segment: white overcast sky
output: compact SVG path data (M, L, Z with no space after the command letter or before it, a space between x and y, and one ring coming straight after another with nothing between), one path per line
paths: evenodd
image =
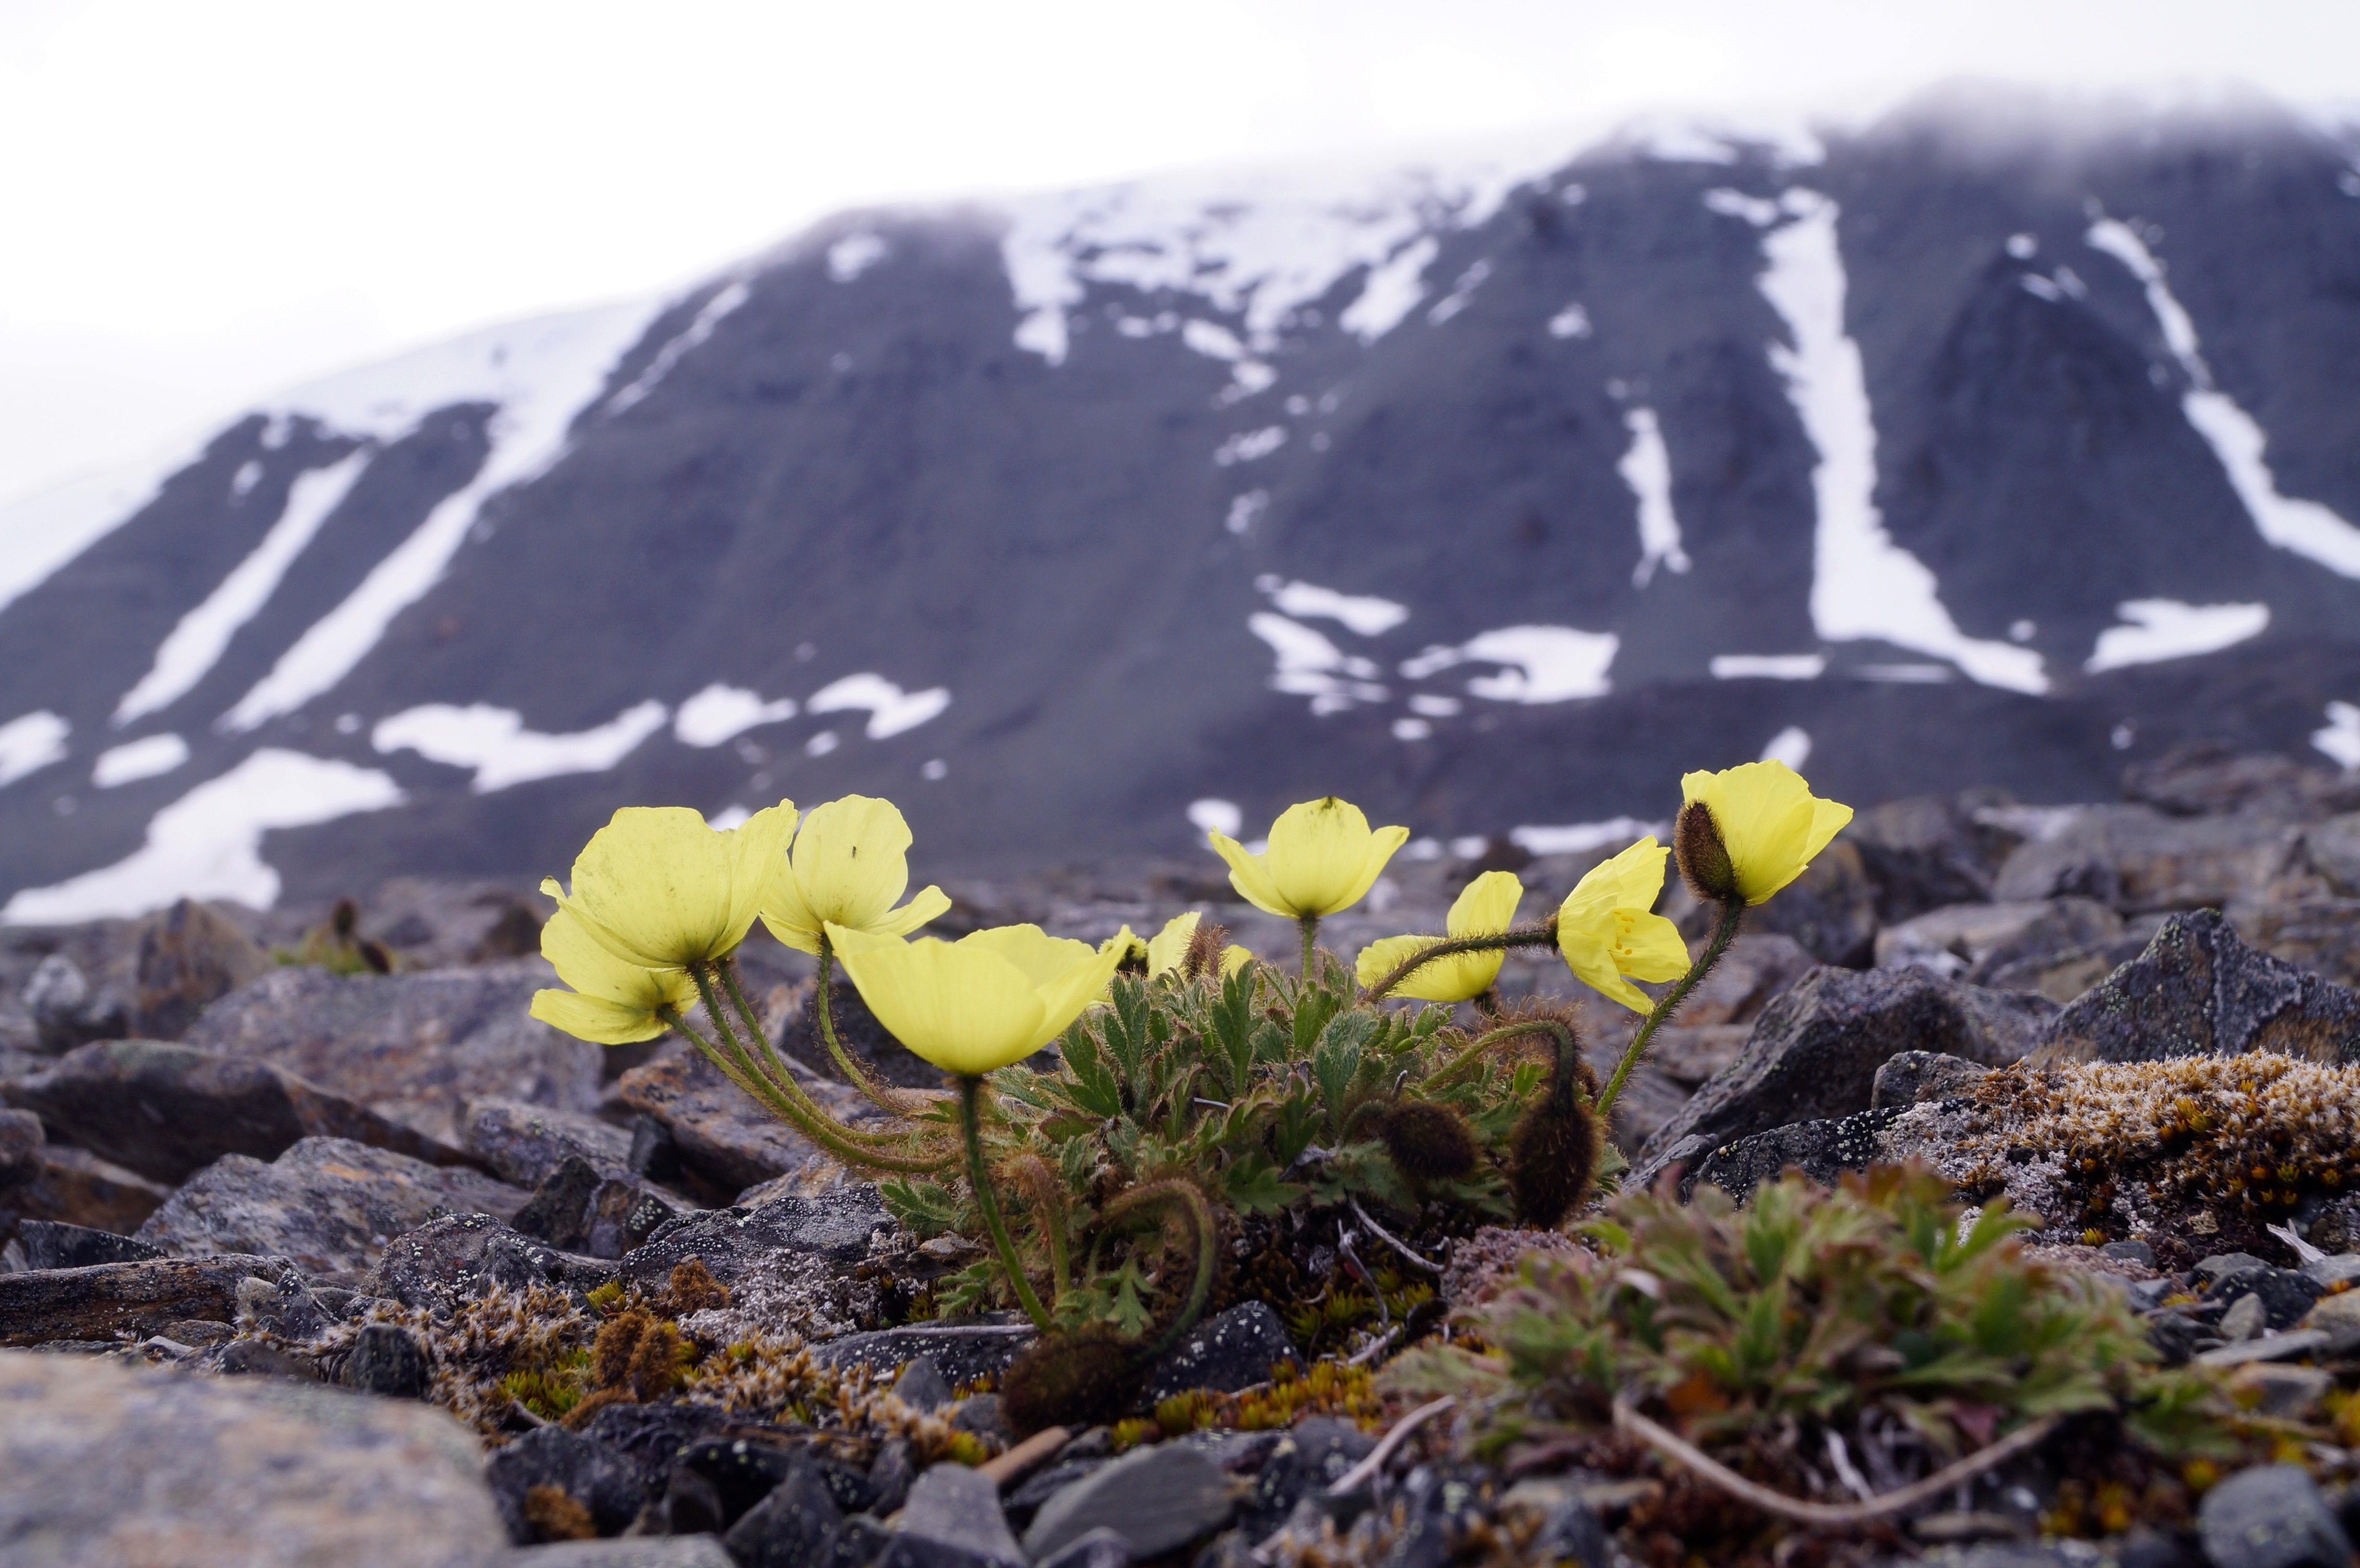
M2351 0L1205 0L1150 6L1089 0L722 4L518 0L0 0L0 498L177 440L285 384L498 318L676 284L851 202L1096 181L1176 163L1270 159L1668 107L1825 108L1851 120L1949 75L1977 75L2092 90L2235 80L2312 105L2360 98L2360 5Z

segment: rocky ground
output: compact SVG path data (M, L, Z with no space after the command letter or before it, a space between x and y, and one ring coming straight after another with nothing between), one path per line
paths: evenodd
M1190 1334L1153 1372L1154 1420L1016 1443L989 1388L1030 1335L1013 1322L913 1319L967 1245L904 1235L868 1188L673 1046L603 1052L529 1019L541 899L519 888L398 882L334 914L182 906L149 920L0 935L0 1562L742 1564L922 1568L1360 1563L1678 1561L1643 1476L1493 1469L1457 1457L1442 1421L1362 1465L1401 1415L1370 1381L1400 1334L1300 1345L1268 1305L1244 1299ZM2360 1105L2341 1070L2359 1056L2360 785L2280 759L2197 750L2133 771L2117 803L2033 808L1983 795L1904 801L1866 811L1803 880L1764 909L1634 1079L1613 1129L1639 1183L1670 1172L1740 1194L1790 1164L1823 1180L1878 1160L1927 1160L1977 1203L2004 1199L2040 1218L2039 1253L2125 1290L2166 1360L2226 1369L2247 1403L2307 1433L2283 1464L2229 1475L2186 1518L2092 1513L2038 1459L1999 1472L1872 1544L1881 1556L2013 1563L2344 1564L2360 1516L2360 1453L2333 1440L2360 1355ZM1200 907L1273 958L1293 953L1293 929L1235 904L1210 860L954 887L949 930L1020 919L1089 938ZM1348 953L1375 936L1430 928L1472 869L1517 869L1531 919L1571 887L1586 857L1532 858L1502 844L1479 857L1402 863L1323 940ZM743 963L775 1033L811 1064L807 963L757 936ZM1561 964L1516 956L1502 989L1576 1000L1601 1063L1628 1038L1628 1015L1577 997ZM1488 1231L1459 1245L1436 1300L1460 1302L1538 1236ZM934 1082L855 1011L847 1023L897 1082ZM860 1103L814 1067L807 1083L849 1117Z

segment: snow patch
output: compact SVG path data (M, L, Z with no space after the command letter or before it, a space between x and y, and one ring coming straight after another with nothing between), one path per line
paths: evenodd
M92 775L94 787L107 789L167 773L185 764L191 754L190 746L179 734L168 733L148 736L110 748L97 757Z
M1274 691L1310 697L1315 716L1344 711L1357 702L1380 702L1389 695L1385 687L1373 682L1380 668L1368 659L1346 655L1322 634L1282 615L1259 611L1248 616L1248 628L1273 650L1277 667L1268 682Z
M369 460L371 451L364 447L326 468L307 471L292 481L283 513L248 556L239 562L199 605L187 612L159 646L150 670L120 700L112 720L118 726L169 705L197 685L217 662L236 632L264 607L290 567L347 494Z
M0 788L65 758L70 754L66 743L71 725L63 717L47 710L38 710L0 725Z
M1399 324L1424 297L1423 275L1439 249L1432 237L1422 237L1406 245L1379 266L1372 267L1360 295L1338 315L1338 323L1366 344L1373 343Z
M1812 749L1812 737L1799 726L1789 725L1780 731L1766 743L1759 757L1762 761L1778 761L1794 769L1800 770L1808 761Z
M706 748L720 745L750 728L795 717L799 708L792 697L765 702L757 691L716 682L699 691L682 703L673 720L674 736L684 745Z
M875 234L863 232L846 236L830 245L826 253L826 267L831 279L837 284L850 283L890 256L891 248L888 242Z
M663 344L641 374L607 401L605 412L611 419L643 400L676 366L682 358L709 339L721 321L750 299L750 288L743 281L735 281L716 292L698 312L688 327Z
M1288 432L1284 426L1273 426L1231 436L1215 452L1213 459L1217 466L1229 467L1240 463L1257 461L1276 452L1287 440Z
M1456 716L1463 709L1459 699L1429 693L1418 693L1409 696L1408 705L1414 713L1429 718Z
M1510 831L1509 839L1532 855L1579 855L1614 844L1627 844L1649 834L1667 835L1669 824L1647 822L1626 815L1601 822L1553 826L1519 826Z
M1715 656L1710 662L1710 671L1716 680L1750 679L1808 680L1819 678L1826 670L1826 656L1817 654L1759 655L1740 654Z
M1546 330L1551 337L1558 340L1587 339L1592 335L1592 324L1585 307L1579 300L1568 304L1547 321Z
M249 731L335 687L375 647L394 617L434 586L464 540L487 496L539 476L563 455L572 419L596 396L614 361L639 339L662 302L645 299L489 330L301 389L284 399L285 408L315 415L339 430L388 438L434 409L469 399L497 403L490 452L474 481L439 504L417 529L374 568L346 599L304 632L268 671L219 722L224 731Z
M1798 188L1787 191L1780 205L1788 221L1766 232L1762 245L1768 265L1758 286L1786 323L1793 343L1771 344L1770 362L1786 378L1791 402L1819 456L1812 473L1817 515L1810 606L1817 632L1829 640L1874 638L1952 660L1970 677L1987 685L2038 694L2049 687L2039 655L2031 649L1964 637L1940 602L1934 574L1886 534L1875 501L1875 430L1859 347L1845 331L1844 306L1847 281L1837 237L1838 204L1822 193Z
M1454 283L1452 292L1436 304L1428 312L1429 323L1438 325L1446 322L1462 310L1470 301L1474 292L1493 270L1490 259L1480 259L1471 265Z
M664 724L670 714L664 703L650 699L627 710L602 726L569 734L544 734L525 729L519 712L479 702L464 707L436 703L414 707L380 721L371 732L371 744L379 754L410 748L432 761L475 770L471 792L484 795L520 783L552 777L610 769Z
M310 825L402 804L404 792L383 772L277 748L256 751L229 772L197 786L150 820L143 846L121 862L50 887L17 892L0 911L0 923L50 924L135 916L168 906L181 898L234 900L259 909L273 906L280 889L280 877L259 855L263 834L272 829Z
M1459 647L1433 647L1400 666L1403 676L1418 680L1460 664L1483 661L1508 667L1496 673L1470 680L1465 689L1472 695L1495 701L1543 704L1604 695L1610 689L1608 674L1619 648L1618 636L1549 626L1517 626L1486 631Z
M1186 809L1187 821L1201 832L1220 833L1233 838L1242 830L1242 811L1235 802L1218 798L1201 798L1191 802Z
M1185 345L1197 354L1226 362L1233 362L1245 358L1247 352L1244 344L1228 329L1209 321L1191 319L1181 328L1181 337Z
M1257 489L1233 497L1224 522L1225 530L1233 535L1247 534L1267 511L1271 496L1266 490Z
M1404 717L1393 721L1390 729L1394 738L1406 742L1422 740L1430 737L1433 725L1424 718Z
M873 672L860 672L834 681L810 698L805 707L814 713L866 709L870 715L864 731L869 739L885 739L923 724L947 709L953 700L947 689L939 687L906 694L900 686Z
M1304 582L1282 580L1274 574L1265 574L1256 580L1256 588L1271 597L1274 607L1286 615L1300 618L1330 618L1361 637L1376 637L1404 622L1410 615L1405 606L1379 597L1349 595Z
M250 459L241 464L234 475L231 487L233 498L241 500L253 490L264 475L264 467L258 460Z
M2360 771L2360 706L2340 701L2328 702L2324 711L2328 724L2311 736L2311 744L2347 771Z
M2160 598L2120 603L2116 613L2130 625L2109 627L2098 636L2094 651L2083 668L2092 673L2129 666L2215 652L2259 635L2268 625L2271 612L2266 604L2232 604L2199 606Z
M2251 415L2214 385L2192 321L2168 286L2164 269L2136 229L2118 219L2102 218L2092 223L2085 235L2088 245L2116 258L2141 283L2170 351L2191 384L2181 398L2184 416L2212 450L2261 537L2271 545L2301 555L2345 577L2360 578L2360 528L2321 503L2281 494L2267 460L2267 436Z
M1670 463L1655 412L1647 407L1626 410L1623 421L1633 439L1616 470L1638 499L1637 521L1642 558L1633 572L1633 586L1646 587L1659 565L1677 574L1690 571L1691 562L1683 550L1679 526L1672 506Z

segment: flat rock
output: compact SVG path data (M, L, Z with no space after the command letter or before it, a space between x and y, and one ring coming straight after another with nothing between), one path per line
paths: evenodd
M1230 1393L1269 1379L1273 1365L1284 1359L1301 1363L1304 1358L1274 1310L1266 1302L1253 1299L1198 1323L1160 1358L1150 1376L1150 1399L1155 1401L1197 1388Z
M1656 1130L1630 1181L1644 1186L1672 1159L1693 1159L1706 1150L1774 1127L1868 1110L1877 1068L1900 1050L1928 1050L1992 1066L2020 1059L2055 1009L2038 998L1991 992L1910 970L1852 971L1824 967L1809 975L1767 1007L1740 1055Z
M613 1263L568 1253L518 1232L488 1214L477 1213L441 1216L394 1238L360 1287L364 1291L417 1308L445 1309L457 1301L477 1297L494 1286L514 1291L540 1284L581 1295L616 1278Z
M18 1226L18 1238L25 1250L27 1268L35 1270L90 1267L96 1265L143 1260L165 1256L155 1248L126 1236L69 1223L30 1220Z
M731 1208L692 1213L666 1225L622 1258L622 1278L628 1283L661 1288L674 1266L696 1256L723 1285L730 1284L748 1266L767 1255L783 1250L805 1254L836 1264L853 1264L869 1256L872 1237L897 1227L873 1186L865 1183L813 1198L783 1197L752 1209Z
M744 1568L711 1533L686 1536L574 1541L514 1549L500 1560L505 1568Z
M169 1198L169 1189L82 1149L43 1143L0 1171L0 1240L27 1221L49 1221L116 1233L135 1231Z
M989 1562L1022 1568L1027 1557L1006 1525L995 1480L960 1464L936 1464L919 1475L911 1488L897 1525L902 1534L964 1549Z
M683 1201L625 1171L603 1170L579 1156L569 1156L549 1173L514 1218L515 1228L562 1248L602 1258L617 1258L642 1243L661 1225L681 1216Z
M1227 1523L1239 1501L1223 1470L1201 1451L1185 1444L1163 1443L1135 1451L1065 1488L1041 1506L1024 1537L1025 1554L1036 1560L1049 1556L1094 1529L1109 1529L1125 1538L1135 1559L1147 1559L1173 1550Z
M633 1133L590 1114L490 1096L471 1101L462 1127L463 1147L503 1181L526 1189L535 1188L566 1158L578 1156L605 1170L629 1171Z
M2095 898L2126 913L2215 908L2265 893L2279 877L2300 864L2301 829L2259 817L2239 815L2207 817L2173 816L2141 804L2079 807L2050 836L2028 841L2009 855L1994 884L1993 896L2001 900L2039 899L2070 895Z
M95 1564L172 1563L178 1568L273 1568L365 1563L377 1568L487 1568L502 1560L508 1539L479 1473L478 1442L459 1421L439 1409L267 1378L204 1378L106 1359L4 1353L0 1366L0 1535L12 1563Z
M56 1136L161 1182L177 1183L226 1154L273 1160L304 1137L331 1137L377 1146L437 1164L466 1163L468 1155L269 1062L149 1040L119 1040L84 1044L33 1076L0 1087L10 1104L38 1113Z
M799 1171L825 1156L817 1147L727 1080L701 1055L685 1051L666 1053L623 1074L615 1086L619 1103L655 1119L671 1131L682 1166L724 1192L736 1192ZM801 1085L840 1119L852 1119L869 1111L868 1102L842 1084L799 1073Z
M1710 1183L1743 1202L1762 1181L1772 1181L1791 1165L1821 1185L1832 1185L1842 1171L1863 1169L1884 1154L1881 1134L1902 1114L1896 1109L1875 1109L1846 1116L1790 1124L1735 1140L1702 1153L1680 1183L1684 1197L1698 1183Z
M2267 1051L2331 1063L2360 1059L2360 995L2246 947L2217 910L2203 909L2167 920L2140 955L2048 1021L2033 1058L2038 1063L2070 1061L2138 1062L2180 1056Z
M272 967L269 956L233 921L209 906L186 898L143 923L135 968L136 980L130 1022L133 1032L160 1040L178 1039L213 1001L261 976Z
M536 957L466 969L409 974L338 975L312 966L279 968L213 1004L184 1038L188 1045L269 1062L455 1147L466 1101L488 1095L587 1112L598 1105L602 1051L529 1017L531 993L554 983L547 964Z
M2206 1554L2215 1568L2346 1568L2354 1550L2338 1519L2309 1475L2298 1465L2256 1465L2232 1475L2206 1493L2199 1508L2200 1531Z
M1870 1109L1884 1109L1961 1094L1992 1070L1981 1064L1934 1051L1912 1050L1896 1053L1877 1069L1873 1083Z
M284 1259L224 1255L198 1259L158 1258L77 1268L0 1274L0 1346L25 1346L61 1341L108 1341L124 1333L145 1337L182 1320L230 1323L237 1316L240 1285L251 1278L283 1284L296 1279Z
M303 1138L271 1163L239 1155L227 1156L191 1178L139 1230L138 1238L176 1256L202 1257L228 1251L285 1255L309 1273L348 1282L375 1266L392 1239L445 1214L487 1214L504 1220L517 1213L528 1194L469 1170L439 1167L339 1138Z
M945 1379L955 1385L1004 1371L1033 1339L1030 1324L915 1326L846 1334L817 1346L814 1356L822 1365L836 1367L865 1364L879 1371L895 1370L920 1356L933 1362ZM959 1332L962 1327L988 1332Z

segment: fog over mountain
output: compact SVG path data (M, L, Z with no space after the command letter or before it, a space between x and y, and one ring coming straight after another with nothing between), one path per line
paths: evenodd
M919 835L920 873L1191 854L1205 824L1258 829L1280 806L1332 789L1431 840L1510 833L1532 849L1574 848L1667 816L1678 770L1781 755L1853 801L1988 783L2031 801L2103 796L2125 764L2202 736L2360 765L2360 174L2343 134L2267 103L2095 115L1994 90L1950 91L1843 134L1648 124L1594 145L1545 136L1417 163L1181 174L1018 201L842 214L686 292L497 328L293 392L162 461L0 507L0 898L14 922L129 912L188 893L262 902L360 888L391 874L554 873L617 804L683 802L714 812L865 790L901 801Z

